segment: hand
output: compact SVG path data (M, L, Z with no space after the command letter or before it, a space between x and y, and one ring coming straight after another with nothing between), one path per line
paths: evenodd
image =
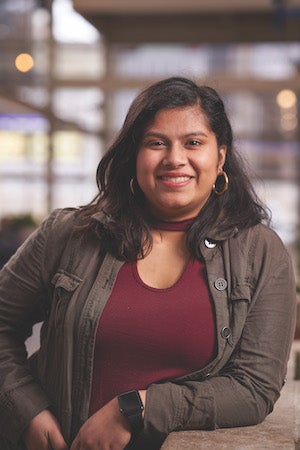
M61 433L59 424L57 420L49 410L44 410L32 419L29 425L23 434L23 440L25 444L27 450L67 450L67 446Z
M119 410L118 401L116 397L108 403L94 414L84 423L72 444L70 450L122 450L129 443L131 436L131 431L129 421L123 416Z

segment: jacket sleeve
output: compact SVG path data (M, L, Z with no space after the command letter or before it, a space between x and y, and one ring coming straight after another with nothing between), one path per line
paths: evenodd
M0 435L12 442L17 442L30 420L41 411L49 406L49 401L39 384L33 378L29 370L25 345L25 341L32 333L33 324L42 321L45 313L45 298L46 294L45 281L45 264L46 246L49 239L49 231L58 213L54 211L26 241L0 272L0 404Z
M258 242L257 245L263 247L259 252L261 261L251 270L257 273L253 294L241 335L230 358L216 374L205 376L197 381L189 381L181 383L174 381L151 385L147 390L145 417L145 432L156 436L162 440L173 430L210 429L253 425L260 422L270 413L284 383L290 348L294 334L296 311L296 299L295 280L290 257L278 237L270 231L268 242Z

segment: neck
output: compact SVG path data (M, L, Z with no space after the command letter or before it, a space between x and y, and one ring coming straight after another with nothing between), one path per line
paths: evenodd
M152 219L151 224L152 228L154 229L170 231L187 231L195 220L195 218L190 218L192 219L187 219L179 221L165 221L154 219Z

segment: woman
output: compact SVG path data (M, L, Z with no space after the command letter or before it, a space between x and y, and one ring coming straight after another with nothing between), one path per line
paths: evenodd
M268 214L255 195L232 145L232 131L221 99L214 90L183 78L170 78L150 86L133 101L119 136L100 162L97 173L99 195L92 203L82 208L54 211L2 270L0 292L1 324L1 376L0 431L9 449L23 442L28 450L63 449L79 450L88 449L158 448L170 431L244 426L259 423L272 409L284 382L288 357L294 330L295 312L294 278L289 255L277 235L267 226ZM41 348L27 363L23 342L31 332L32 323L44 320L41 335Z

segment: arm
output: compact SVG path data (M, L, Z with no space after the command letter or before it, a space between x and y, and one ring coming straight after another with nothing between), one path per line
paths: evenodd
M17 442L22 433L32 419L51 404L42 389L32 376L27 363L27 354L24 342L31 333L33 324L42 320L45 312L44 304L45 300L45 285L43 277L45 261L45 254L47 235L55 216L53 215L41 225L23 245L0 272L0 370L1 374L0 381L0 434L13 442Z
M188 429L207 429L253 425L263 420L266 415L270 413L282 387L286 373L286 366L294 331L295 315L295 295L294 276L290 259L278 240L274 239L261 258L260 267L253 269L259 271L242 335L238 343L234 342L235 349L231 357L220 371L198 381L172 382L151 385L147 390L147 399L145 415L145 431L163 440L170 431ZM232 308L237 309L245 301L241 299L232 301Z

